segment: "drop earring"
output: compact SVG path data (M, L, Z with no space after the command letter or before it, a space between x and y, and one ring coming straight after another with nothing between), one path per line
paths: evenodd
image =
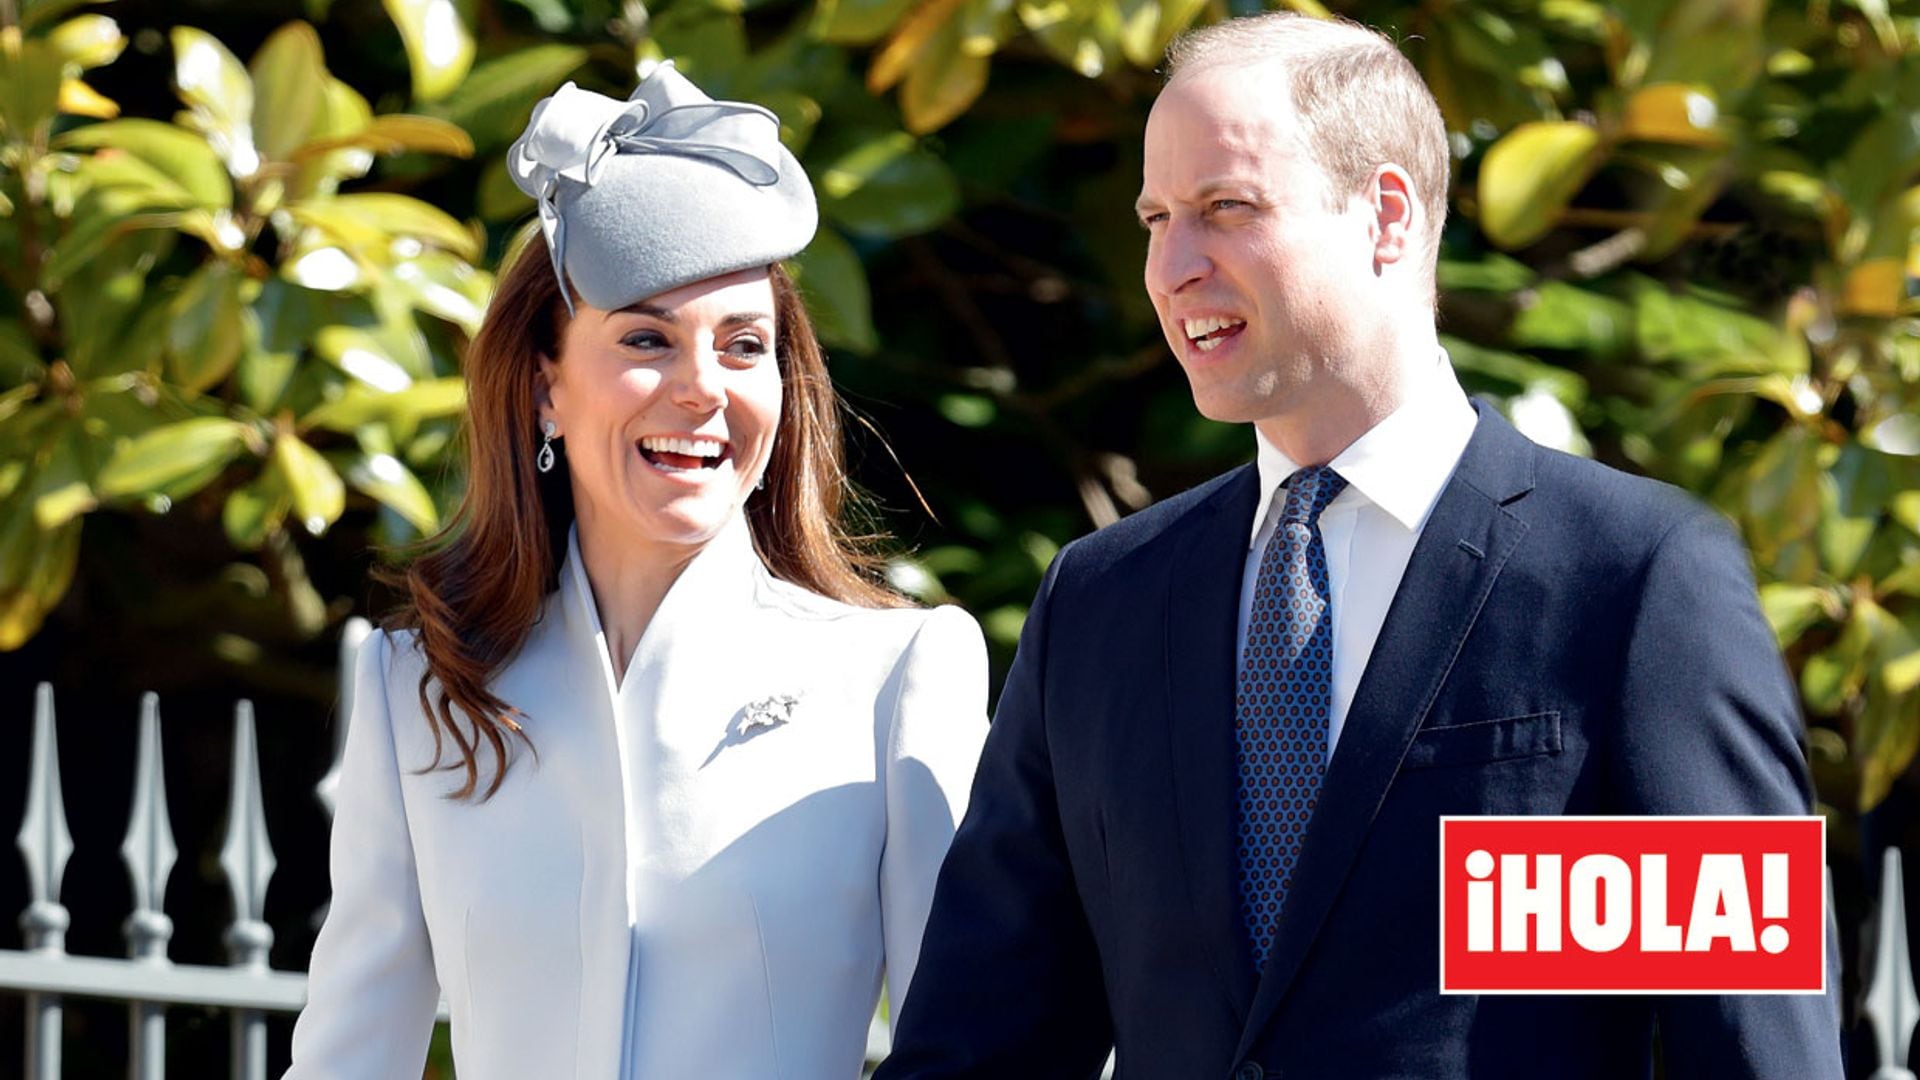
M536 458L536 466L541 473L548 473L554 468L556 460L554 442L557 426L552 420L544 421L543 428L544 439Z

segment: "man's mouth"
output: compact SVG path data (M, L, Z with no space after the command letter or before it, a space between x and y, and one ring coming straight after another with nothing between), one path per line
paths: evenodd
M731 457L731 447L725 440L667 436L647 436L637 441L640 455L654 468L667 473L683 473L716 468Z
M1229 317L1208 317L1181 320L1182 331L1194 346L1203 352L1211 350L1227 339L1239 333L1245 326L1245 321Z

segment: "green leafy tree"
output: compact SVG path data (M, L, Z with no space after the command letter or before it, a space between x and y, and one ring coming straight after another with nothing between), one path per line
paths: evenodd
M241 64L225 44L244 6L203 5L208 31L164 27L179 114L123 118L106 92L126 40L111 16L45 0L3 13L0 264L0 646L29 639L93 555L82 522L159 513L233 558L200 586L251 596L252 623L209 601L206 644L232 663L263 654L262 606L281 614L280 638L309 641L349 608L361 568L342 553L431 531L458 489L447 449L461 407L457 357L487 298L488 273L532 208L507 178L502 155L537 100L565 80L624 95L639 63L670 57L713 93L767 104L817 183L825 224L797 267L856 411L864 483L911 548L893 562L895 583L930 600L957 598L981 615L1005 659L1041 571L1061 542L1247 456L1248 435L1195 416L1138 284L1144 241L1130 223L1142 125L1164 45L1186 26L1249 10L1238 0L712 0L307 0ZM1806 698L1823 798L1840 808L1874 804L1920 749L1920 352L1913 284L1920 267L1920 9L1911 1L1428 0L1331 5L1396 36L1433 86L1451 130L1459 178L1441 266L1441 326L1462 378L1541 440L1684 485L1732 515L1753 550L1764 602Z

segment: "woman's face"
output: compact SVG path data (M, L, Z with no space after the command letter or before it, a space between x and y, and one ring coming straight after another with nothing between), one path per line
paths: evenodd
M547 391L540 420L553 422L570 470L576 513L583 530L638 543L698 547L718 533L743 502L769 461L781 406L782 382L776 359L775 297L766 267L700 281L610 312L581 303L561 337L559 359L540 358Z

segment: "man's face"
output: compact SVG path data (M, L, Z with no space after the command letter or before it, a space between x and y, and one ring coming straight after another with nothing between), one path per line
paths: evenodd
M1315 408L1325 394L1328 371L1338 382L1361 374L1341 369L1355 361L1365 363L1366 324L1375 276L1372 213L1357 191L1329 210L1329 181L1301 141L1284 70L1276 63L1212 69L1177 79L1162 91L1146 127L1143 186L1137 209L1150 237L1144 278L1168 342L1185 370L1201 414L1232 423L1284 418Z

